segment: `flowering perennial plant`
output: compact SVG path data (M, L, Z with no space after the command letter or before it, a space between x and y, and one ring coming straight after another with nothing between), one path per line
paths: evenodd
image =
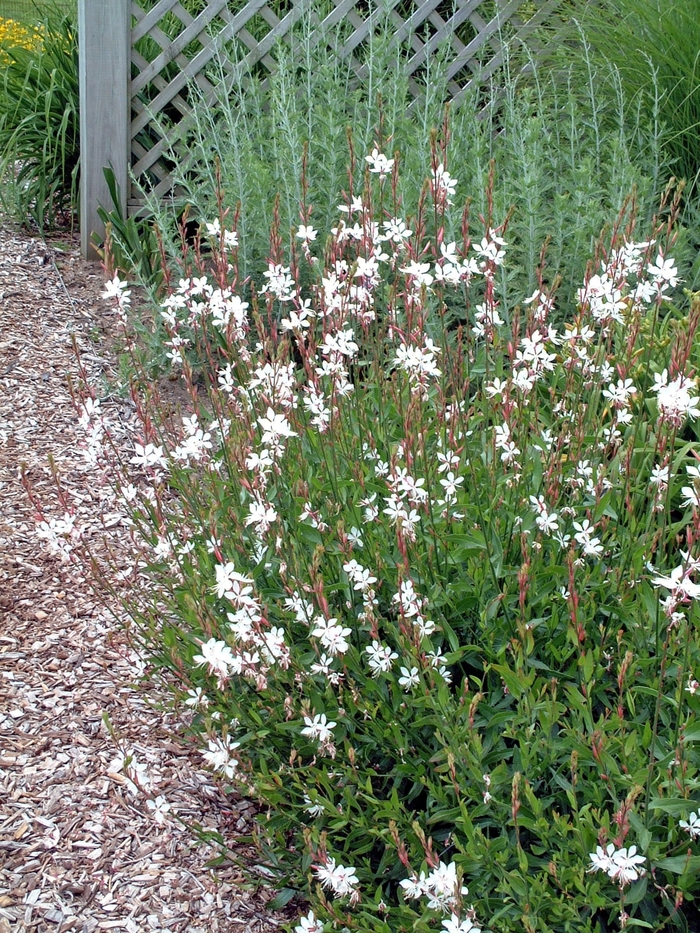
M273 228L268 263L242 300L237 267L238 236L223 212L202 230L211 252L185 250L179 271L168 270L158 312L190 400L183 418L165 417L155 387L136 383L132 463L116 465L109 441L113 428L88 387L80 412L86 432L86 456L117 477L114 506L130 517L137 557L126 598L153 670L168 670L210 768L266 804L260 819L260 847L289 897L300 892L312 903L294 928L299 933L330 931L600 930L621 911L652 926L698 893L699 699L686 684L698 682L700 659L694 605L700 595L700 509L696 493L698 393L690 358L700 310L696 296L683 322L671 301L680 277L673 258L675 201L665 205L671 218L640 239L631 207L616 220L610 240L600 243L574 306L557 306L557 279L542 255L537 290L516 304L503 298L508 272L508 222L486 215L475 233L465 210L458 242L444 242L445 218L460 182L448 171L448 146L437 142L417 217L403 217L396 187L400 161L376 149L367 157L365 190L347 194L327 241L312 228L305 204L288 253ZM127 323L131 298L126 283L114 276L105 293Z

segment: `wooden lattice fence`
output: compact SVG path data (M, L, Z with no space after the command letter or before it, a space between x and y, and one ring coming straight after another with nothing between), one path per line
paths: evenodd
M439 49L447 63L448 97L457 101L478 81L485 81L503 64L503 35L522 40L560 9L563 0L323 0L111 0L79 0L81 51L81 126L83 162L82 210L83 250L87 255L90 230L101 230L95 211L96 202L109 203L102 167L110 163L126 200L122 208L132 213L139 208L139 199L129 180L129 170L161 197L171 192L172 183L165 154L169 146L164 124L179 123L181 129L190 118L189 87L194 80L205 98L214 100L218 92L207 72L214 60L224 63L224 73L233 81L252 73L262 80L275 69L274 45L282 41L295 55L299 25L304 21L306 42L327 44L328 54L338 55L361 81L367 73L367 59L374 31L388 21L393 31L392 45L408 76L413 99L420 100L422 72L429 57ZM342 26L342 40L339 44L335 30Z

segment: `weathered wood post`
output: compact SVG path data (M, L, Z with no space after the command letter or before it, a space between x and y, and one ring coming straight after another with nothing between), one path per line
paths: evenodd
M84 258L98 259L91 241L91 233L104 236L104 227L97 214L98 203L110 208L111 202L103 171L105 167L112 166L122 198L122 210L126 210L129 150L130 25L130 0L78 0L80 71L81 197L80 211L81 251Z

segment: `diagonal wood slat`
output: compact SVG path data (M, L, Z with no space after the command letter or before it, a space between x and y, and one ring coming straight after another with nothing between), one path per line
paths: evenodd
M265 0L208 0L199 13L191 15L179 0L131 0L131 137L132 171L136 179L149 179L154 194L167 197L173 184L164 156L169 150L163 127L174 120L183 131L193 120L187 94L193 80L206 100L214 102L219 93L205 71L228 42L234 42L240 51L222 66L227 80L243 80L254 68L259 77L275 72L274 46L283 41L295 57L299 49L298 23L307 15L306 39L312 46L323 45L330 55L338 55L361 81L370 72L367 59L373 34L380 23L389 22L394 30L390 46L401 59L414 100L410 109L421 104L422 95L421 76L432 55L444 49L448 60L446 79L451 100L460 101L475 84L490 79L505 62L502 38L504 27L515 40L522 41L563 5L562 0L539 0L536 4L522 0L455 0L449 8L445 0L416 0L409 6L402 0L339 0L322 14L314 9L316 0L291 0L291 6L282 16ZM342 23L349 27L340 46L330 42L331 31ZM155 54L143 52L149 38L154 42ZM134 192L129 200L131 212L139 209Z

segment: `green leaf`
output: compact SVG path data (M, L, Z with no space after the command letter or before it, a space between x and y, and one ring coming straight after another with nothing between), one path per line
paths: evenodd
M683 874L687 871L694 872L700 872L700 856L679 856L662 859L654 863L654 867L669 871L676 874Z
M649 810L659 810L672 815L682 815L690 812L693 808L699 806L694 801L682 798L653 798L649 804Z
M298 892L294 889L290 888L282 888L277 894L269 903L269 907L273 910L281 910L295 897Z
M693 742L700 741L700 723L698 723L689 728L684 729L682 734L683 736L683 740Z
M527 684L522 682L528 680L512 670L505 665L493 665L492 669L496 671L502 678L509 692L513 697L518 698L521 696ZM531 678L534 679L534 673Z
M640 902L644 897L646 893L648 885L648 875L645 875L634 883L630 889L626 894L624 900L625 906L633 905Z

